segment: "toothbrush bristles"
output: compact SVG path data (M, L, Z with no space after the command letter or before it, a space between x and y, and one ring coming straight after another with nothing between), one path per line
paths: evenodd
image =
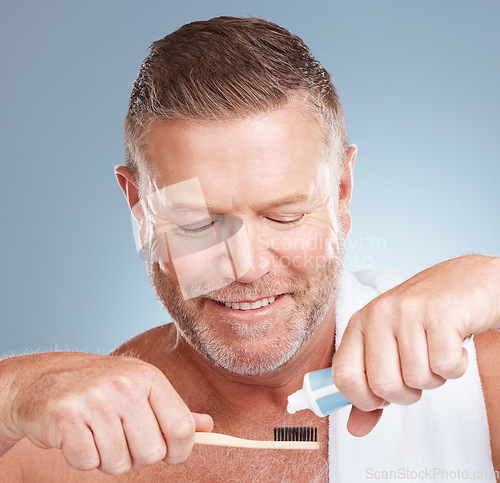
M274 427L274 441L290 441L313 442L317 442L317 427Z

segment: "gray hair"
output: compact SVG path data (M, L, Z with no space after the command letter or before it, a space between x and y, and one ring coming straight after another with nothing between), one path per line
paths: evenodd
M314 114L320 124L329 157L335 160L336 172L343 162L349 145L342 108L329 74L315 58L301 39L278 25L258 18L217 17L210 20L190 23L151 45L149 54L143 63L132 90L125 126L126 166L137 180L146 163L145 136L153 121L173 119L219 121L246 117L285 107L298 99Z

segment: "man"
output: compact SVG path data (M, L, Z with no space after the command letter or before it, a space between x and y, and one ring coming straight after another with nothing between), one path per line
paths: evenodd
M137 336L108 356L74 353L49 353L10 358L0 362L0 451L0 475L9 481L105 481L110 474L143 481L226 480L325 481L328 475L357 482L355 475L332 472L332 467L343 464L328 448L328 418L319 419L308 411L286 414L286 398L300 387L305 373L332 365L335 384L353 404L347 428L353 435L364 436L377 425L384 407L395 402L377 427L389 432L403 437L412 425L413 411L397 428L386 418L401 405L412 408L422 394L466 373L467 357L461 342L472 334L483 334L474 339L486 406L476 419L490 426L476 431L471 440L491 444L492 454L469 450L482 471L499 467L500 385L494 371L500 362L497 333L488 330L500 327L500 258L469 256L439 264L376 298L352 316L342 338L341 320L355 311L347 308L346 293L365 304L381 290L341 273L345 237L350 229L349 206L356 149L348 144L341 107L328 75L300 39L276 25L257 19L220 18L187 25L153 45L133 88L126 123L127 165L115 169L137 225L137 237L154 290L175 321ZM195 431L212 431L254 439L270 439L274 426L317 426L320 451L248 450L193 446ZM456 422L476 418L464 393ZM432 408L432 418L455 412L448 406ZM457 442L447 449L452 456L463 443Z

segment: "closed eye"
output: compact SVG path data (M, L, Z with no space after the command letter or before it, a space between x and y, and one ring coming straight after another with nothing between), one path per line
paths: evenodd
M217 220L212 218L208 219L202 220L201 221L194 223L182 225L178 225L178 229L186 233L199 233L209 229L214 225Z
M292 225L298 222L304 218L305 214L301 214L301 215L294 217L286 217L280 218L266 217L271 221L281 224L286 225Z

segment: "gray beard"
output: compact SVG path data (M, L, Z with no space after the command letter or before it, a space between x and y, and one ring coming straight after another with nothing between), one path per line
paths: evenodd
M273 274L267 274L255 283L245 284L236 281L216 293L229 293L236 298L253 293L291 293L295 306L292 316L288 314L279 315L285 329L284 335L274 337L271 342L266 343L267 354L258 356L247 349L250 344L256 345L262 337L270 335L271 322L265 318L250 327L231 319L228 324L238 343L228 345L220 334L213 330L212 319L215 315L200 319L201 310L206 302L205 296L185 300L172 276L162 270L157 262L146 262L149 277L156 295L163 306L171 315L178 331L186 341L190 345L216 366L236 374L251 376L263 375L277 370L289 362L296 354L305 342L311 338L323 320L335 298L341 280L345 242L345 236L343 232L338 236L338 249L333 257L327 261L312 281L298 276L290 276L286 281L273 279Z

